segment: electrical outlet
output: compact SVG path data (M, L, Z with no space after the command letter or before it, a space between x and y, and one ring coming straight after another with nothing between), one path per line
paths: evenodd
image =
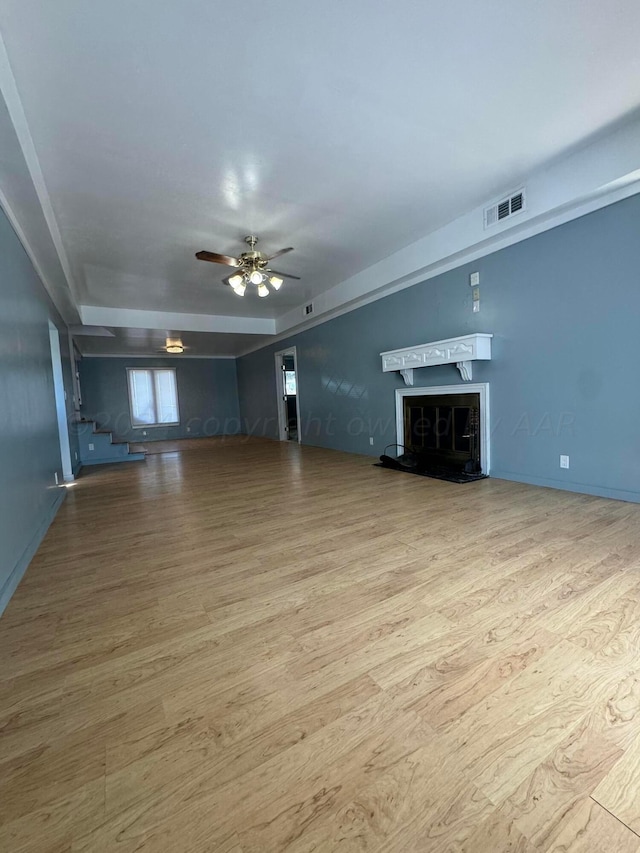
M56 472L58 471L54 472L54 477L56 486L57 485L59 485L58 472Z
M474 287L479 285L480 281L480 277L479 272L474 272L470 274L469 281L470 286Z
M94 451L95 448L93 443L89 443L88 446L88 450L90 451Z
M74 451L75 462L76 461L78 461L78 453Z
M560 455L560 467L564 469L569 469L569 456L567 455Z
M369 439L369 443L372 447L374 444L374 438L370 436Z
M147 435L147 431L145 430L143 430L142 435L145 436Z
M191 432L191 427L189 426L186 427L186 432L189 433Z

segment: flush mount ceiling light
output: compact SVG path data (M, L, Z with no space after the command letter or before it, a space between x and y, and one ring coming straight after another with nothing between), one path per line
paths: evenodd
M271 291L269 285L273 291L278 291L282 286L284 278L300 280L298 276L274 271L269 268L268 263L275 258L292 251L292 247L283 249L270 256L266 255L255 249L258 239L255 235L245 236L245 242L251 247L248 251L241 253L238 258L205 251L196 252L196 257L200 260L227 265L238 268L238 272L231 275L225 280L238 296L244 296L247 286L252 285L256 287L258 296L263 298L269 295Z
M166 340L165 346L161 348L158 352L168 353L173 354L182 354L188 347L184 346L180 338L173 338L167 337Z

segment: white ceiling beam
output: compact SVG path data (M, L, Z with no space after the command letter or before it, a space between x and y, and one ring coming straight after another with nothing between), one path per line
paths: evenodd
M274 335L276 331L275 319L264 318L179 313L93 306L80 306L80 313L83 324L94 326L166 330L241 334Z

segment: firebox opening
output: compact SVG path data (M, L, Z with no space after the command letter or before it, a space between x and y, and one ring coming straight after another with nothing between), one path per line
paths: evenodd
M404 448L419 457L422 469L447 470L454 472L476 473L481 471L480 412L480 395L476 393L404 397L403 405L404 425Z

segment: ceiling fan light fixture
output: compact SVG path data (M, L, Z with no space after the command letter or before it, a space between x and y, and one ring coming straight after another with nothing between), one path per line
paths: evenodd
M238 257L203 250L196 253L196 258L200 260L234 267L238 270L223 280L228 283L237 295L244 296L247 285L251 284L255 286L260 297L267 297L271 292L269 286L275 291L279 290L284 283L283 277L299 280L299 276L292 275L288 273L278 274L271 270L268 265L273 259L293 251L292 247L283 248L269 255L255 249L258 239L255 235L250 235L244 238L250 249L240 253Z

